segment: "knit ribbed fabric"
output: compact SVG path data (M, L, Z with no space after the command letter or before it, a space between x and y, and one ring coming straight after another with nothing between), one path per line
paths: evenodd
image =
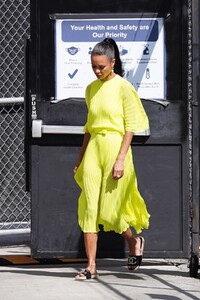
M134 133L141 132L149 129L148 119L145 112L141 102L133 86L129 82L118 75L114 76L116 77L104 82L100 80L96 80L87 87L86 92L86 102L88 109L88 115L87 122L84 129L85 132L91 132L95 129L115 130L124 134L126 130Z
M100 223L106 231L113 231L121 233L127 230L130 226L134 227L136 233L140 233L144 228L147 229L149 225L149 215L147 211L145 203L138 190L137 181L132 158L132 152L130 147L126 156L124 164L124 174L122 178L118 180L112 179L112 170L120 149L124 133L127 131L136 132L148 129L148 120L140 100L131 84L117 75L112 79L105 82L98 80L89 85L86 91L86 101L88 108L88 118L84 130L90 133L91 137L80 165L75 175L75 179L81 189L81 193L79 198L78 213L79 224L83 232L98 232Z

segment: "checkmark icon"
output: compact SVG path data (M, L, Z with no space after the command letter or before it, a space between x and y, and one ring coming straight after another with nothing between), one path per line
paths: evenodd
M71 78L69 79L73 79L76 74L78 71L78 69L77 69L72 73L68 73L68 76Z

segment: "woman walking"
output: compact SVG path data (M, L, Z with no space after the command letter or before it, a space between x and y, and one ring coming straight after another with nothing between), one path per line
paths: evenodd
M97 243L98 239L99 225L103 225L104 231L114 231L122 235L128 243L129 252L128 261L128 266L129 270L136 270L141 265L144 245L144 241L143 237L137 235L133 235L130 227L134 227L136 234L140 233L144 229L148 228L150 215L148 214L145 203L138 190L136 176L132 159L132 153L130 145L135 132L142 132L149 128L148 119L141 102L133 86L126 80L122 78L122 67L118 48L114 40L107 39L97 44L92 51L91 58L92 68L97 78L86 89L86 102L88 110L87 122L84 127L84 138L80 153L76 164L74 168L75 179L81 189L81 193L79 198L78 213L79 224L84 234L84 239L86 254L88 259L88 263L86 269L78 274L74 279L81 280L97 277L96 261Z

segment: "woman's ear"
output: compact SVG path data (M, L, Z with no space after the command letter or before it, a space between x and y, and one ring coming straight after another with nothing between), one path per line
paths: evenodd
M114 67L116 59L114 59L116 58L112 59L111 63L112 65L112 69Z

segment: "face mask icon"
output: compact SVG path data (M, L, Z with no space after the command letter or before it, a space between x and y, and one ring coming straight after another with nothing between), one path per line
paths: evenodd
M79 52L80 50L81 49L73 46L69 48L64 49L71 55L73 55L77 54L78 50Z

